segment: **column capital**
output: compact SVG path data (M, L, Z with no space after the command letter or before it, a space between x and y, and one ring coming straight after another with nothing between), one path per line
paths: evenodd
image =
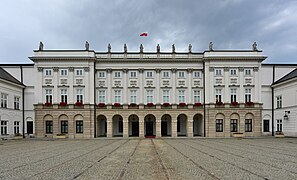
M224 67L224 69L223 67L224 71L229 71L229 67Z
M68 66L69 72L74 72L74 67L69 67Z
M209 71L212 72L214 72L214 67L209 67Z
M244 70L244 68L242 67L237 68L239 69L239 72L243 72Z
M53 71L56 72L60 71L59 70L59 67L53 67Z
M259 68L257 67L253 67L253 71L256 72L258 72Z
M138 70L141 74L142 72L143 74L144 70L143 68L139 68Z
M111 73L112 71L112 69L111 68L107 68L106 71L107 73Z
M162 69L158 68L154 70L158 73L162 72L161 71L161 70Z
M85 72L89 72L90 68L89 67L85 67L83 68Z
M125 68L121 70L125 73L129 72L128 71L128 70L129 69Z
M43 67L39 67L37 68L38 72L42 72L43 71Z
M188 73L192 73L193 71L193 69L192 68L188 68L187 71Z
M173 68L171 69L172 73L176 73L177 72L177 68Z

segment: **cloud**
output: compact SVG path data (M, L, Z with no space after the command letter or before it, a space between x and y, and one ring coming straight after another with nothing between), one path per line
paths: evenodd
M292 62L296 62L296 52L297 26L295 22L297 17L297 1L289 0L285 1L271 0L258 1L254 0L211 0L205 1L185 0L149 0L145 1L133 0L126 1L122 0L109 1L105 0L82 0L78 1L68 0L45 0L41 1L26 0L22 1L4 1L0 7L0 19L1 23L0 34L0 62L31 62L26 58L32 55L32 50L37 48L39 41L43 41L46 49L83 49L85 40L90 41L90 48L99 51L106 51L108 42L112 44L112 51L123 51L123 44L127 43L129 51L139 51L139 45L143 44L146 51L156 51L156 46L159 42L162 51L171 51L172 44L176 44L176 51L187 51L188 44L192 43L194 52L201 52L208 48L208 43L212 40L215 49L251 49L252 42L257 41L259 48L264 50L264 54L268 56L267 62ZM145 31L149 32L149 37L139 37L139 33Z

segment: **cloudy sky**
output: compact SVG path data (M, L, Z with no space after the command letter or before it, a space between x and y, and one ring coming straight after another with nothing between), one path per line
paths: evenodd
M128 51L139 51L139 44L144 44L144 51L155 51L157 43L161 45L161 51L170 51L171 45L175 44L177 52L187 51L188 44L192 43L194 52L202 52L207 49L210 41L214 42L214 49L251 49L252 42L257 41L258 49L262 49L264 54L268 56L267 63L297 63L297 0L291 0L124 0L22 0L2 0L0 8L0 63L31 63L27 57L33 55L33 50L38 48L39 41L43 41L45 49L83 49L86 39L90 44L90 48L100 52L107 51L107 44L111 43L113 51L123 51L123 44L127 43ZM139 34L145 31L149 33L149 37L140 37Z

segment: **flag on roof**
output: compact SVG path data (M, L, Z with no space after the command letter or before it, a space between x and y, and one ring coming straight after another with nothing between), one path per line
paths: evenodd
M142 36L148 36L148 32L143 32L139 35Z

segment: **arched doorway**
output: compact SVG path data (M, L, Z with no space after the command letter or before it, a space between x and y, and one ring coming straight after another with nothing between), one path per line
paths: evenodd
M166 114L162 116L161 121L161 136L171 136L171 116L167 114Z
M196 114L193 118L193 135L196 136L203 136L203 116L200 114Z
M97 137L106 137L107 135L107 119L104 115L100 115L98 116L97 117Z
M156 133L156 120L155 116L150 114L150 115L145 116L144 123L145 123L144 126L145 135L146 137L150 137L152 136L154 137Z
M133 114L134 115L130 115L128 120L129 122L129 136L132 137L138 137L139 135L139 119L137 115Z
M123 119L121 115L114 115L112 119L113 127L113 136L116 137L123 137Z
M187 116L184 114L180 114L177 118L177 136L187 136Z

